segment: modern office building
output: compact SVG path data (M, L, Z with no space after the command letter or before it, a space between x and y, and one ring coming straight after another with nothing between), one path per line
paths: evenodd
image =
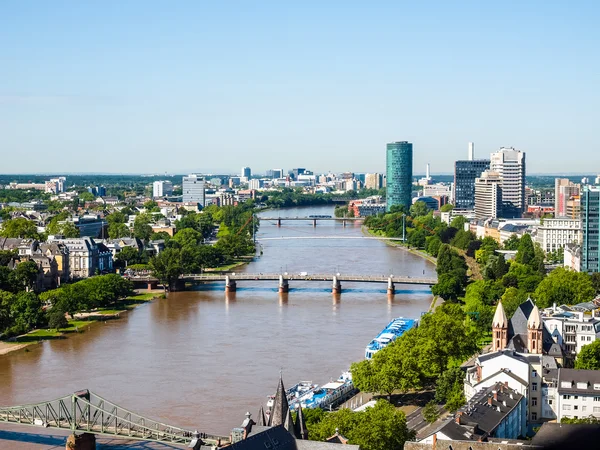
M586 186L582 190L581 201L582 241L581 256L581 271L589 273L600 271L599 253L600 243L600 187Z
M386 168L386 177L387 181L386 190L386 206L388 211L393 205L402 205L408 209L412 204L412 186L413 144L406 141L387 143Z
M475 218L483 220L487 219L500 217L502 214L502 181L499 173L491 171L484 171L479 178L475 179Z
M197 203L204 207L205 203L205 183L204 179L194 174L183 177L182 185L183 197L182 202L190 202Z
M153 198L161 198L168 195L172 195L173 190L173 186L171 181L155 181L153 184Z
M249 167L242 167L241 172L241 177L243 178L250 179L251 175L251 168Z
M521 215L524 211L526 207L525 194L525 179L526 173L525 156L525 152L520 151L513 148L501 148L498 152L492 153L490 159L490 170L499 174L502 181L502 202L508 206L512 205L517 215Z
M555 178L555 218L568 217L567 208L568 201L574 197L579 195L580 189L580 185L572 182L568 179L564 178Z
M473 211L475 207L475 180L480 177L482 173L490 168L490 160L474 160L474 144L469 142L468 156L468 160L460 160L455 162L454 183L454 202L455 210L466 211Z
M266 172L266 176L267 178L278 179L283 177L283 169L268 169Z

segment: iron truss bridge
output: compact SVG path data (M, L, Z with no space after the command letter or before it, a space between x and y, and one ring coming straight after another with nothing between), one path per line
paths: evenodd
M228 437L217 436L200 433L165 424L142 416L119 406L87 390L83 390L61 398L46 402L18 406L0 407L0 422L28 425L86 433L96 434L133 439L188 445L192 442L196 443L201 439L206 445L220 445L229 441Z

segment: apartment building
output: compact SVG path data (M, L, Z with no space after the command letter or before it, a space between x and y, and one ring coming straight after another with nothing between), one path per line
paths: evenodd
M581 220L577 219L561 218L555 219L544 219L541 224L537 227L535 239L541 246L545 252L552 252L564 248L566 244L581 243L582 238L581 227Z
M556 390L557 405L555 409L559 423L565 418L585 418L592 417L600 419L600 371L594 370L581 370L560 368L558 371L558 380Z

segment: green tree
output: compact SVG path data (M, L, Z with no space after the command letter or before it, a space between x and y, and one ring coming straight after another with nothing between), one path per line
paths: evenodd
M529 234L524 234L520 240L517 253L515 257L515 261L522 264L526 265L530 265L534 263L535 259L535 251L533 242Z
M198 231L194 228L184 228L176 233L172 240L173 240L179 243L181 247L196 247L202 244L203 240L203 235Z
M161 252L150 260L149 263L151 269L154 276L162 283L166 290L167 288L172 289L179 276L184 273L181 261L181 249L175 248L167 248Z
M80 201L85 202L92 202L95 200L95 196L92 193L88 192L83 192L78 195Z
M464 225L469 221L463 216L457 216L452 219L452 220L449 226L457 230L464 230Z
M4 334L13 324L13 320L11 316L11 306L15 300L14 294L0 289L0 336Z
M126 246L121 249L121 251L115 255L115 260L120 267L125 267L130 264L135 264L139 262L140 253L137 248Z
M526 301L528 298L527 292L520 290L515 287L508 287L502 296L501 300L506 316L510 318L514 313L517 309L519 305Z
M586 273L571 271L562 267L559 267L551 272L546 278L542 280L535 291L534 297L539 308L545 308L551 306L555 303L558 305L565 304L575 304L590 301L595 297L595 291L590 278Z
M435 236L430 236L426 238L426 249L429 254L435 256L436 258L439 252L439 249L442 244L442 242L439 236L437 235L433 235Z
M591 281L596 293L596 295L600 295L600 272L595 272L590 275Z
M152 223L152 219L150 215L146 213L143 213L138 215L135 219L133 227L133 232L134 236L144 241L148 241L152 233L152 228L150 224Z
M45 324L45 317L42 308L41 302L36 294L32 292L24 292L24 291L17 294L14 301L10 306L10 314L14 323L13 330L13 334L19 334L24 333L32 329Z
M594 370L600 370L600 340L596 340L590 344L583 346L580 352L576 357L575 364L575 369Z
M47 319L48 327L52 329L56 329L58 332L62 328L66 328L68 325L68 321L65 315L65 311L62 310L59 304L59 307L54 307L47 311Z
M422 201L418 200L412 205L411 204L409 211L410 211L410 215L414 218L421 216L424 216L428 214L430 210L426 203Z
M352 363L350 369L354 386L362 392L367 392L371 393L376 391L375 378L375 372L371 360L366 359L359 362Z
M464 292L463 287L463 283L460 278L450 273L445 273L438 276L438 282L432 288L432 294L442 298L447 301L458 301L459 297L463 295Z
M2 223L2 227L0 231L0 236L12 238L21 238L40 239L41 237L37 230L37 227L35 223L24 218L17 218L6 220Z
M37 264L33 261L24 261L19 263L16 267L13 272L16 283L24 288L29 289L33 287L38 277L40 269Z
M423 418L427 423L431 424L435 422L440 416L437 405L435 401L431 400L425 406L422 411Z
M408 240L409 245L414 247L417 248L421 248L425 247L426 241L426 233L424 230L420 229L418 230L413 230L410 234Z
M467 249L471 241L473 241L476 239L475 235L471 231L467 231L460 229L452 240L450 244L458 248L465 250Z
M453 210L454 209L454 205L448 203L448 204L443 205L440 209L440 212L449 212Z
M504 249L506 250L510 250L514 251L519 249L520 242L520 238L515 234L512 234L504 243Z
M452 413L456 412L459 409L466 404L466 399L463 390L453 392L451 396L448 400L445 405L446 409Z
M463 371L460 367L452 367L443 372L437 379L435 391L435 401L441 403L445 403L459 392L462 393L464 388L464 379L465 375Z

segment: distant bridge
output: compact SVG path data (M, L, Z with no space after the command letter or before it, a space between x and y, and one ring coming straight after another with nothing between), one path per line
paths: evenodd
M384 240L399 241L403 241L403 238L385 237L361 236L281 236L279 237L271 237L267 238L257 237L257 241L280 240L286 240L305 239L309 240L316 239L357 239Z
M306 273L294 274L283 274L273 273L269 274L259 273L229 273L225 274L187 274L183 275L179 278L179 282L183 283L188 282L220 282L225 281L225 291L235 291L237 287L237 281L279 281L279 292L289 292L289 281L319 282L328 281L332 282L332 293L342 293L341 282L376 283L383 283L387 284L387 290L390 295L395 294L395 284L402 284L433 286L438 281L434 278L401 276L387 275L389 276L368 275L328 274L310 274ZM148 283L149 286L156 286L159 281L151 275L129 276L130 281Z
M364 221L366 217L340 217L342 218L334 217L319 216L309 217L265 217L255 216L260 221L268 221L277 222L277 225L280 226L282 221L312 221L315 227L318 221L332 221L341 222L345 226L347 222L355 222Z
M85 433L96 434L133 439L167 443L182 444L198 449L202 443L209 445L223 444L229 441L228 437L204 434L161 423L147 418L123 408L87 390L83 390L64 397L49 401L38 403L18 406L0 407L0 422L27 425Z

